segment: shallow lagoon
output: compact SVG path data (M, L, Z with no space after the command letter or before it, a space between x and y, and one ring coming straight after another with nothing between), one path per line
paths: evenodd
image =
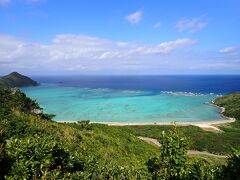
M223 119L219 113L219 109L209 105L206 103L215 99L217 95L210 93L196 93L178 92L158 91L136 90L123 90L119 89L97 88L66 87L55 84L46 84L36 87L23 88L23 91L32 98L37 100L47 113L56 114L55 120L73 121L84 120L90 120L96 122L112 122L135 123L174 122L172 121L185 122L212 121L217 120L221 120Z

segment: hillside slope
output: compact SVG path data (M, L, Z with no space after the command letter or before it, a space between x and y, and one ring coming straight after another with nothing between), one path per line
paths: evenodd
M95 179L99 180L108 179L134 179L138 180L143 179L209 179L216 180L235 179L240 176L238 173L239 165L240 150L237 150L229 159L227 165L219 166L210 164L205 160L200 160L186 156L189 149L189 139L175 127L171 130L166 132L161 132L162 136L160 138L161 147L157 147L146 143L139 139L126 129L98 124L91 124L87 121L83 121L75 123L58 123L51 120L52 115L46 114L42 111L36 114L33 110L40 108L36 101L32 100L19 90L13 90L6 88L0 88L0 179Z
M237 119L238 120L240 120L240 93L234 93L227 95L217 98L214 103L219 106L222 107L226 108L225 109L224 115L228 116L229 117L233 117Z
M0 78L0 86L9 87L16 87L33 86L37 86L38 84L37 82L26 76L24 76L16 72L13 72L8 75L1 77Z
M49 120L51 116L47 114L36 114L31 109L39 109L38 104L27 97L23 93L17 90L14 95L11 90L5 89L0 89L0 128L3 128L7 139L12 138L23 138L31 136L47 136L52 137L66 145L71 149L75 151L84 151L88 154L100 157L103 161L107 160L109 162L118 163L119 165L138 166L142 166L147 159L157 154L158 148L152 146L143 142L136 137L115 127L111 127L106 125L96 124L89 124L88 122L70 123L59 123Z

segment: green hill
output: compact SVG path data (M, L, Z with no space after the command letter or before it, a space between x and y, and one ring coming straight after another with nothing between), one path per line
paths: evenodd
M196 126L187 126L177 127L185 134L191 139L191 149L201 151L206 151L217 154L221 154L228 155L232 152L232 148L236 148L240 147L240 93L234 93L218 97L214 102L214 104L221 107L224 107L225 109L224 115L230 117L235 118L236 122L217 125L218 128L223 131L219 133L206 131ZM146 125L144 126L124 126L119 128L137 136L148 137L158 139L161 137L161 133L164 129L166 131L172 128L172 126L164 126Z
M80 161L83 161L86 166L102 167L109 167L113 171L118 171L115 169L120 167L119 172L123 168L127 168L129 172L137 169L146 168L145 163L151 157L156 156L159 151L157 147L148 144L140 140L136 137L115 127L98 124L90 124L86 121L75 123L60 123L50 120L51 115L42 113L36 115L32 109L40 109L37 103L29 98L19 90L13 93L10 89L0 88L0 130L3 130L2 136L8 140L8 144L14 143L15 139L18 143L17 148L21 143L25 148L28 141L32 147L34 143L38 146L43 146L42 141L49 145L45 148L53 148L50 144L58 143L63 149L67 149L67 152L74 158L80 157ZM32 150L37 154L36 150ZM101 171L105 171L104 169L100 169ZM1 164L1 157L0 159L0 166ZM63 156L64 153L60 155Z
M13 72L8 75L1 77L0 78L0 86L9 87L14 88L12 87L16 87L33 86L37 86L38 84L37 82L26 76L24 76L16 72Z
M189 179L210 179L214 180L233 179L240 176L239 172L240 150L236 150L228 160L228 164L222 166L211 164L207 161L186 156L189 149L189 139L176 128L172 130L163 132L159 131L161 135L159 138L161 144L160 148L146 143L137 138L134 134L127 129L123 128L99 124L91 124L87 121L83 121L74 123L58 123L51 120L52 115L46 114L42 111L34 111L41 110L37 102L32 100L19 90L18 91L0 87L0 179L95 179L99 180L106 179Z
M240 120L240 93L234 93L227 95L217 98L214 103L219 106L222 107L226 108L225 109L224 115L228 116L229 117L233 117L237 119L238 120Z

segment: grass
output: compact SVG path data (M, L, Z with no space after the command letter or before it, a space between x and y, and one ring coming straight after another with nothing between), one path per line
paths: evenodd
M224 107L225 109L224 115L236 118L236 122L217 126L224 132L218 133L205 131L198 127L194 126L188 126L178 127L181 131L185 133L190 138L192 143L191 145L191 149L196 150L203 151L207 151L212 153L221 154L228 154L233 150L230 148L236 148L240 146L240 93L236 93L228 95L216 99L215 104L219 106ZM145 125L143 126L123 126L118 128L136 136L140 136L149 137L153 138L160 139L161 132L169 130L172 126Z
M187 156L191 157L189 158L199 159L204 161L210 164L219 165L226 165L227 163L227 158L213 157L213 156L198 154L200 155L196 154L191 154Z
M213 132L205 131L198 127L194 126L190 126L178 127L181 131L185 133L191 140L191 149L196 150L203 151L207 151L212 153L221 154L229 154L231 151L231 147L235 148L240 146L240 129L236 128L236 126L240 126L238 122L226 126L224 125L219 126L220 129L224 131L225 132L217 133ZM126 131L136 136L141 136L154 138L156 139L160 139L162 131L166 131L172 128L171 126L162 126L150 125L147 125L143 126L128 126L118 127L118 128Z
M28 137L31 133L34 135L37 133L41 135L50 135L58 139L65 144L67 144L69 149L76 150L84 151L88 154L94 155L97 157L101 157L102 161L107 161L110 163L117 163L123 166L134 166L139 167L143 166L147 159L157 155L159 151L157 147L148 144L140 140L135 136L115 127L111 127L106 125L96 124L90 124L82 126L81 124L77 123L59 123L52 121L42 121L44 120L34 115L30 115L16 111L16 115L17 115L19 119L24 119L28 127L32 132L28 131L27 133Z

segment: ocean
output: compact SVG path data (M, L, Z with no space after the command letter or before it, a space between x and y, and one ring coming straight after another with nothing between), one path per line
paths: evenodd
M40 86L23 88L22 89L29 97L36 99L45 112L57 115L53 120L60 121L72 121L89 120L93 122L111 122L136 123L181 122L193 122L223 120L219 109L208 104L217 97L229 93L240 91L240 75L222 75L215 76L211 75L177 76L151 76L147 75L145 76L55 76L31 77L42 84Z

